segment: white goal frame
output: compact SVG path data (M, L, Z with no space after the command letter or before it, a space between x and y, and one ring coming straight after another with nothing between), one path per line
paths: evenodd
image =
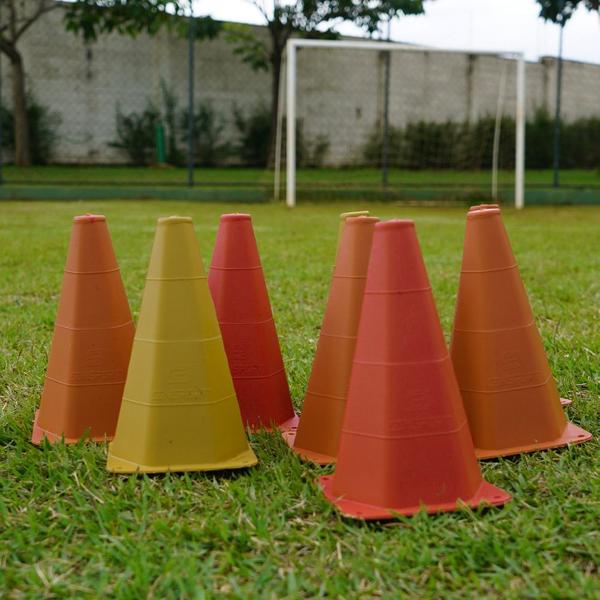
M479 52L451 49L409 46L393 42L368 41L299 39L289 39L286 46L286 134L286 205L291 208L296 205L296 133L297 77L297 49L302 48L339 48L362 50L386 50L408 52L435 52L461 54L468 53L509 58L517 61L516 78L516 115L515 183L514 196L515 208L520 209L524 208L525 130L525 59L523 53L507 52ZM283 108L282 87L280 87L279 113L277 124L275 167L274 198L279 199L281 163L282 114ZM501 117L500 96L496 122L495 141L494 147L496 151L499 131L499 121ZM492 175L493 187L497 181L497 157L494 155L494 167Z

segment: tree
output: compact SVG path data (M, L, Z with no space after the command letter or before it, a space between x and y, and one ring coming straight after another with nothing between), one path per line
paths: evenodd
M0 6L0 51L7 56L11 66L12 84L12 94L14 117L14 129L15 163L20 166L28 166L31 161L29 134L29 126L27 114L24 64L22 55L18 48L18 44L23 35L38 19L58 6L53 0L41 0L26 2L15 0L5 0Z
M279 89L283 56L287 42L293 34L308 37L320 35L336 36L335 27L342 22L352 22L370 34L378 30L381 23L403 14L420 14L424 12L422 0L371 0L367 2L359 0L301 0L285 3L275 0L273 10L268 10L262 0L248 0L257 8L265 22L269 36L268 43L256 36L249 26L236 24L227 26L226 31L227 39L235 44L235 52L255 70L271 70L271 120L268 158L269 166L273 163L275 135L277 123L279 103Z
M585 7L591 11L600 11L600 0L536 0L540 6L540 16L545 20L549 20L556 24L564 26L571 17L574 12L580 5Z
M557 64L554 140L553 181L553 186L558 188L559 184L560 154L560 133L562 82L562 60L563 38L564 27L575 11L580 6L584 6L590 11L600 11L600 0L536 0L540 6L540 16L546 21L550 21L560 26L558 59Z
M81 36L87 41L93 41L101 34L116 31L123 34L136 35L143 32L153 35L164 25L177 23L181 25L181 20L174 19L173 15L181 14L185 2L162 0L78 0L67 3L59 3L54 0L0 0L0 52L8 57L11 69L13 110L14 114L14 133L15 163L19 166L29 166L31 161L29 126L26 107L26 82L24 61L19 46L23 35L40 19L49 12L59 9L64 11L64 20L67 29ZM208 17L197 20L196 33L198 37L212 37L217 34L220 25Z

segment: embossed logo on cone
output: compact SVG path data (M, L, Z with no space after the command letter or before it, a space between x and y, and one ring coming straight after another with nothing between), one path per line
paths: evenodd
M105 217L100 215L82 215L74 218L48 366L39 410L36 413L31 441L37 445L45 438L52 442L63 439L67 443L74 443L84 438L94 441L102 441L113 438L118 416L134 332L134 328L128 303L115 257Z
M344 515L361 519L389 519L396 514L411 515L422 509L430 513L455 510L461 506L500 505L510 500L510 495L483 480L476 459L468 425L412 221L398 220L376 224L375 228L348 396L335 473L319 479L325 495Z
M257 461L246 438L216 316L191 219L186 217L167 217L158 221L126 383L115 438L109 448L107 470L115 472L150 472L222 470L253 466Z
M244 214L226 214L221 217L208 279L244 424L254 430L275 427L283 431L295 430L298 419L293 408L284 365L250 215Z
M583 442L591 438L591 434L567 421L561 408L561 403L536 324L498 208L485 208L468 212L462 267L451 347L451 353L478 457L489 458L558 447Z
M296 436L286 436L286 440L293 450L303 458L321 464L331 464L336 460L345 407L360 314L374 228L378 218L366 216L347 217L343 216L343 226L327 306Z

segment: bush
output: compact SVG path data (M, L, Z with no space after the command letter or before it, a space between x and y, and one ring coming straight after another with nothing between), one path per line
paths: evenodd
M213 167L223 163L231 153L230 143L222 141L225 125L223 117L218 114L210 102L203 102L198 105L193 117L194 146L196 163L200 166ZM187 111L182 111L180 117L182 143L187 144L188 140L188 118Z
M495 118L484 117L473 123L448 121L440 123L421 121L407 124L404 128L389 127L389 165L397 168L420 169L489 169L492 165ZM561 123L561 168L596 168L600 166L600 116ZM553 159L554 119L541 109L535 113L534 119L526 123L526 164L528 168L547 169L552 167ZM509 117L502 117L498 161L500 167L507 169L514 168L515 138L515 120ZM383 144L381 127L378 123L364 147L362 154L364 163L374 166L381 166Z
M123 151L128 157L131 163L135 165L148 165L156 162L156 128L160 122L160 111L149 101L145 109L141 113L133 112L125 115L117 105L116 114L116 124L117 140L111 143L110 145Z
M59 138L58 131L62 118L56 112L52 112L46 107L37 102L33 95L28 94L26 100L26 107L29 124L29 138L32 163L39 165L48 164L51 160L57 142ZM14 151L14 119L13 112L0 103L0 117L3 135L2 142L3 149Z
M245 166L263 167L267 165L269 140L271 124L271 115L270 110L265 104L260 104L253 109L247 116L236 105L233 110L234 123L238 131L238 139L235 148L235 152Z
M329 138L322 134L313 139L307 138L303 130L303 123L299 121L296 128L297 132L296 139L296 158L298 167L303 168L318 168L323 166L327 154L329 150L330 144Z

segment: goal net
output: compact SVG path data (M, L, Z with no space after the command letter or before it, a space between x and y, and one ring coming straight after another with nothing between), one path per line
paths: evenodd
M294 39L288 43L286 60L287 78L281 95L275 177L275 197L285 194L287 205L294 206L297 199L379 198L414 200L493 199L523 205L525 68L522 55L448 51L375 41L335 41Z

